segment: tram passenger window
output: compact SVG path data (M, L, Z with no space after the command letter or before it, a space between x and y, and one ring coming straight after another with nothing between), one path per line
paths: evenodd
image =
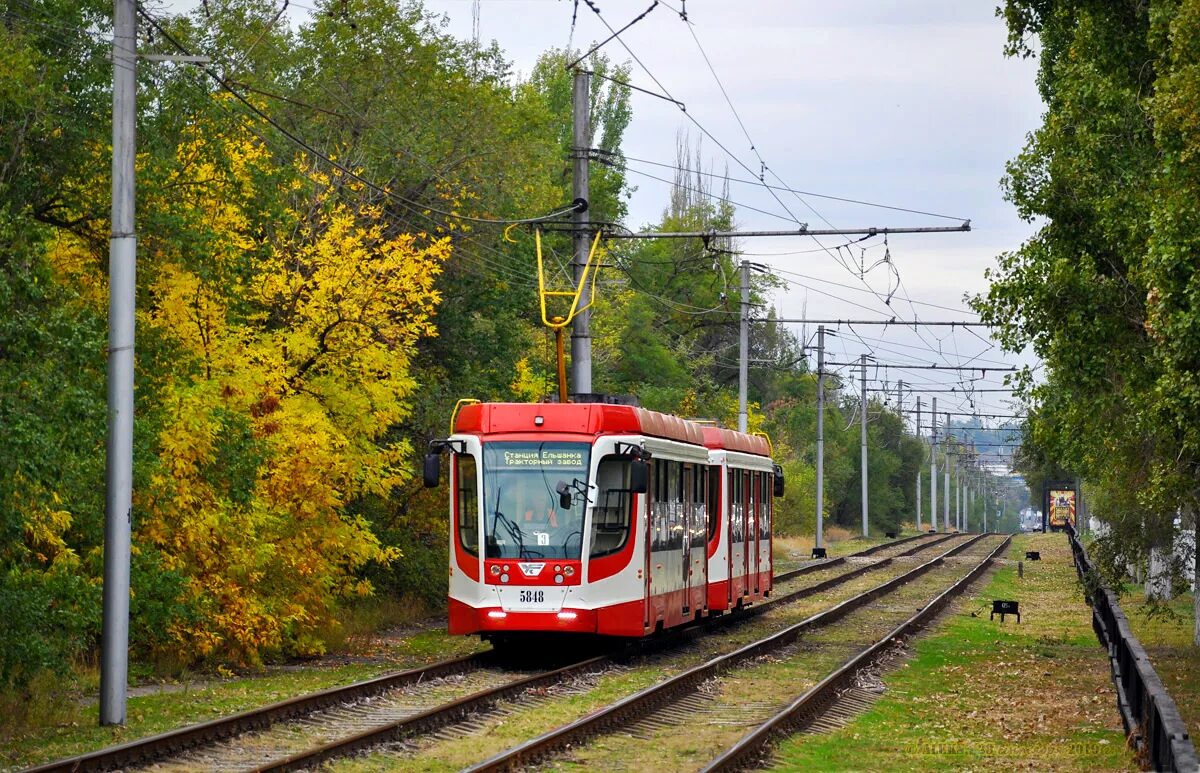
M479 531L478 484L475 458L468 454L455 454L455 470L456 488L455 513L459 541L463 549L471 555L478 555Z
M650 507L650 552L666 550L667 477L666 470L666 462L659 459L650 460Z
M772 498L772 477L770 473L761 473L760 498L759 537L764 540L769 539L771 530L770 520L771 516Z
M747 468L740 476L742 480L742 510L745 515L745 520L742 526L742 540L749 544L754 540L754 498L752 494L754 490L754 482L750 478L750 472Z
M761 496L761 472L747 472L749 486L747 493L748 510L750 514L748 521L747 537L748 541L756 541L759 533L758 529L760 520Z
M721 507L720 494L720 485L721 479L720 468L716 466L710 466L704 469L707 480L707 537L710 542L715 536L720 523L720 511Z
M632 495L630 484L630 461L626 458L611 456L600 460L597 473L598 498L592 516L591 546L589 556L595 558L619 551L627 542L630 534Z
M742 496L742 474L740 470L730 470L728 476L730 492L730 505L731 541L735 543L744 541L743 517L744 511Z
M682 463L678 462L668 462L669 468L669 496L670 528L668 550L678 550L682 548L683 542L684 515L683 508L683 486Z
M704 539L706 514L706 508L704 498L706 487L704 483L704 473L706 468L697 465L689 468L690 476L690 489L691 511L689 518L690 543L693 548L702 543Z
M748 536L746 530L746 526L748 515L748 507L747 503L749 491L747 485L746 476L744 471L739 470L736 474L738 488L737 492L738 500L738 517L737 522L738 526L739 542L746 542Z

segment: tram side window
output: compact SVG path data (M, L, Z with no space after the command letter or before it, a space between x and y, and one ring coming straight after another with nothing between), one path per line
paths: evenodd
M773 491L772 475L764 472L761 476L761 483L759 495L760 499L759 538L765 540L770 538L771 527L772 489Z
M735 543L744 542L744 511L742 495L742 474L740 470L731 469L728 474L731 529L731 541Z
M747 514L745 538L747 542L755 542L757 532L757 504L754 493L757 485L758 474L746 470L744 474L744 496L745 510Z
M475 458L468 454L455 454L456 499L455 504L455 514L459 541L463 549L471 555L478 555L479 532L478 484Z
M756 471L749 473L752 496L747 498L751 500L751 514L748 537L748 541L755 541L759 538L761 531L762 510L761 485L763 474Z
M654 459L651 462L651 495L649 508L651 523L651 552L665 549L666 545L665 534L665 524L667 479L664 460Z
M720 523L720 510L721 506L720 495L720 484L721 480L720 467L716 466L706 468L708 490L707 507L708 521L707 525L708 533L708 540L711 541L715 536Z
M705 480L707 468L700 465L692 466L691 490L692 512L690 520L690 536L692 548L702 544L705 537L707 513L707 507L705 499L707 488Z
M651 461L652 467L652 496L650 504L652 531L652 551L680 549L683 544L684 512L682 462L656 459Z
M630 487L630 460L614 456L602 458L599 464L597 473L598 499L593 511L590 557L599 557L619 551L627 542L630 534L632 495Z
M669 471L669 494L670 529L667 548L673 550L680 550L683 545L683 531L685 522L683 508L683 485L682 462L667 462Z

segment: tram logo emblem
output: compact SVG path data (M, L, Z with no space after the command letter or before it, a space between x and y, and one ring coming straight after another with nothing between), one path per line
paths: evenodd
M539 563L520 563L518 564L523 574L527 577L534 577L539 576L545 566L544 561Z

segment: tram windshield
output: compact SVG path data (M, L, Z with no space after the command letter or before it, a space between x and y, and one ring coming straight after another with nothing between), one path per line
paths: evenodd
M535 559L579 559L581 555L590 452L590 446L585 443L553 442L493 442L483 444L484 520L486 557L493 558ZM560 491L571 491L570 508L561 508Z

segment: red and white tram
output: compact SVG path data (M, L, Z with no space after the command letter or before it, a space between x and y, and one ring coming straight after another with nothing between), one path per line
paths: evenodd
M772 495L782 495L783 481L764 438L704 425L633 406L598 403L539 404L475 403L457 412L451 437L433 442L425 467L425 485L438 485L441 450L450 452L449 631L453 634L476 634L500 641L513 634L556 632L635 638L760 600L771 593Z

